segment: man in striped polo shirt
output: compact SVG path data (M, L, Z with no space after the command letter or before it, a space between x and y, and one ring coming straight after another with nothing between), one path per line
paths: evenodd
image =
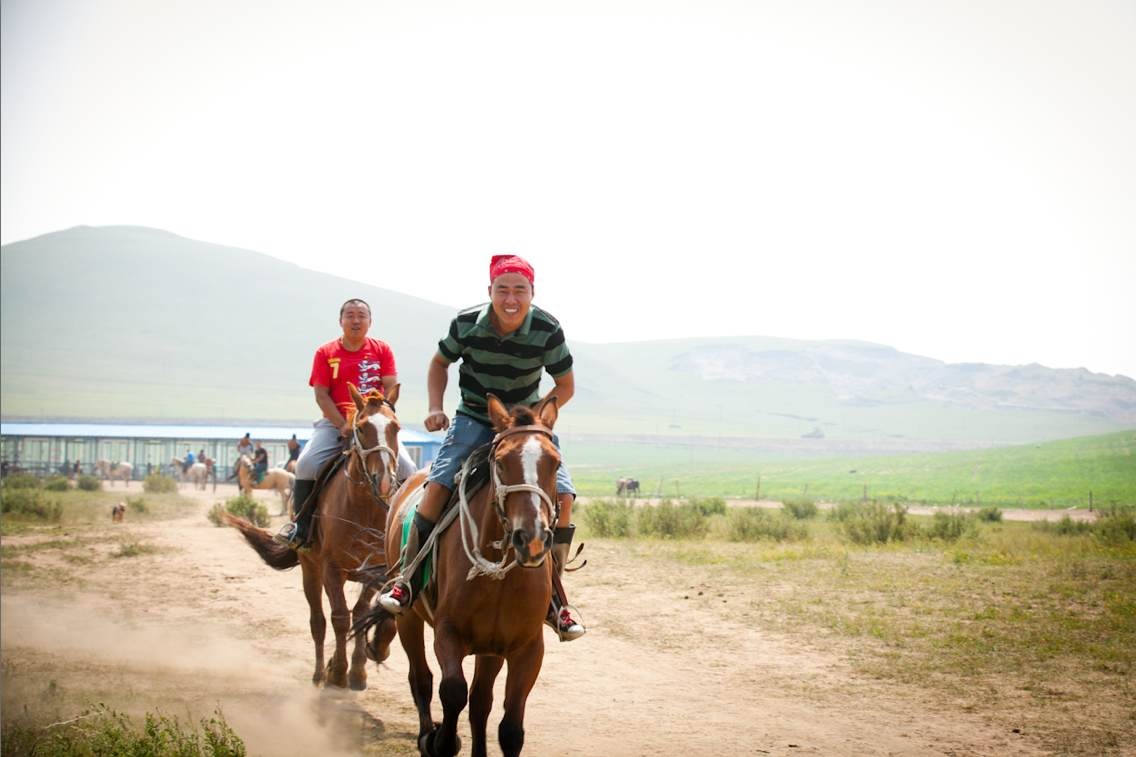
M428 370L429 413L423 425L430 431L449 429L432 465L424 495L415 516L404 554L406 563L411 561L428 538L452 492L455 477L466 457L476 448L491 441L495 435L488 417L486 395L491 392L507 405L535 405L540 399L539 388L542 371L547 370L553 378L560 408L574 396L573 361L558 320L532 304L534 273L530 263L517 256L493 256L490 266L489 303L461 311L451 323L448 335L441 340ZM570 519L575 491L566 467L562 463L557 474L557 491L560 509L552 546L555 570L562 571L567 559L574 529ZM416 575L413 581L400 576L388 591L380 595L380 605L396 615L406 610L420 591ZM561 640L572 640L584 634L585 628L574 619L554 593L552 613ZM448 366L460 360L459 379L461 398L452 425L443 408L443 397L448 381Z

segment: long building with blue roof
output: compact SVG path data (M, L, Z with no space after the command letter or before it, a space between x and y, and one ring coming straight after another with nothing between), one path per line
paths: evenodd
M93 472L96 460L105 459L114 462L130 461L138 478L150 471L167 471L173 458L184 459L188 450L197 455L202 449L224 469L233 465L237 457L236 443L247 432L254 443L258 441L268 450L270 466L282 465L288 458L287 443L294 434L302 445L312 436L311 424L257 426L103 423L69 422L0 422L0 459L6 467L14 465L28 471L43 474L55 472L78 461L83 472ZM441 443L441 438L422 431L403 427L398 436L420 467L432 461Z

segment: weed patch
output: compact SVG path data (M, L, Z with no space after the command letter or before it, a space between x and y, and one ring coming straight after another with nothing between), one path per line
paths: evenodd
M222 513L226 512L249 521L260 527L266 527L271 521L266 507L251 497L243 494L237 497L228 499L224 504L216 503L206 516L216 526L223 526Z

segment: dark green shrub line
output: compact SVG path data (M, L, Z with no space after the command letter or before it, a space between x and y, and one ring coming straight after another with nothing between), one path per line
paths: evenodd
M22 488L10 489L6 487L0 494L0 510L3 514L8 515L53 522L57 522L61 519L63 510L62 505L56 498L46 496L43 491L37 488Z
M87 491L99 491L102 487L102 483L97 477L90 475L80 475L77 480L77 487L82 490Z

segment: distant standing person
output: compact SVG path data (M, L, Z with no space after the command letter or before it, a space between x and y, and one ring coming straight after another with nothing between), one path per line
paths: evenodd
M255 445L255 450L253 459L255 479L258 484L262 482L267 472L269 464L269 460L267 451L258 440Z
M291 438L287 443L288 453L288 459L285 465L285 469L290 472L295 473L295 467L301 450L301 446L297 439L296 433Z
M354 384L363 395L375 389L386 395L397 385L397 370L394 356L389 344L367 336L372 323L371 308L362 299L349 299L341 307L338 321L343 335L321 346L315 352L309 382L322 417L314 423L312 435L297 458L293 496L295 521L286 523L274 539L294 549L300 549L308 542L314 506L306 506L315 487L317 476L325 463L341 452L343 440L350 436L352 430L347 418L355 407L346 384ZM398 479L405 480L418 469L400 442L398 452Z

